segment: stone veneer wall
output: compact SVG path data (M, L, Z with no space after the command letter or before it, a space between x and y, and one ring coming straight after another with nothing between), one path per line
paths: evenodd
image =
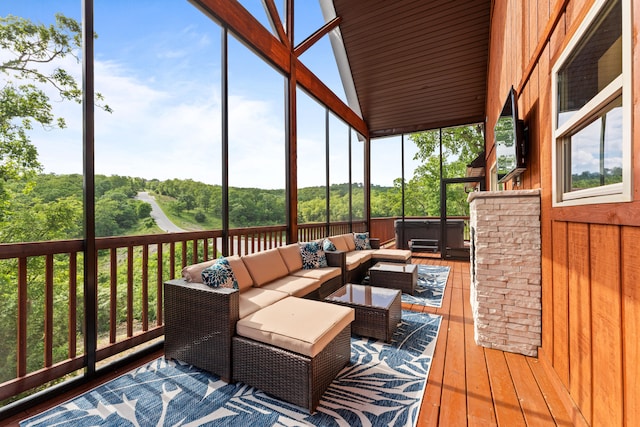
M469 194L471 234L471 303L474 319L475 340L478 345L535 357L541 342L541 246L540 223L540 190L518 190L516 191L476 192Z

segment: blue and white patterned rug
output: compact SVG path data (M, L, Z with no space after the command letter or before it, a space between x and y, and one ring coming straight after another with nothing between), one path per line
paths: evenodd
M415 426L424 392L441 321L440 316L403 310L401 323L390 344L370 339L352 337L351 363L342 370L325 393L316 413L310 415L301 408L270 397L258 390L240 383L228 384L213 375L190 366L160 358L67 402L22 422L21 426L43 426L62 425L85 426L198 426L202 425L249 426L355 426Z
M402 293L402 302L412 304L433 307L441 307L444 293L450 269L450 267L446 266L418 265L418 275L417 286L413 295Z

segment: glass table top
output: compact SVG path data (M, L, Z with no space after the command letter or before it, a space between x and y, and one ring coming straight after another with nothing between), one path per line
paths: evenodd
M378 270L387 272L412 273L417 269L417 265L415 264L396 263L384 262L379 262L369 269L372 270Z
M390 289L378 287L354 284L347 284L342 287L330 295L326 297L326 300L351 304L369 307L373 307L386 308L390 307L400 291L396 289Z

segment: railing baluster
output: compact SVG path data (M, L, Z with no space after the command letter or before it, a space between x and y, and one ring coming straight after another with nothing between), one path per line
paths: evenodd
M142 309L142 331L148 331L148 299L149 295L148 290L148 262L149 250L148 245L143 245L142 250L142 273L141 271L142 289L141 301Z
M109 343L115 343L117 338L117 293L118 295L117 286L117 280L118 276L117 273L118 264L117 255L117 248L112 248L110 251L110 266L109 264L110 272L110 313L109 336Z
M77 350L77 330L76 326L77 316L76 310L77 306L77 252L73 252L69 254L69 286L68 309L68 358L72 358L76 356Z
M44 324L44 367L50 367L53 362L53 294L53 254L48 254L45 258L45 304L44 311L45 315Z
M184 268L187 264L187 242L188 241L184 240L182 241L181 242L181 257L182 259L181 268Z
M133 246L128 246L127 249L127 323L126 327L127 333L127 337L133 337Z
M163 323L163 244L158 242L157 247L157 278L156 283L157 289L157 293L156 310L157 314L156 319L156 326L161 326Z
M175 272L175 242L170 242L170 275L171 279L176 277Z
M192 264L198 263L199 262L198 257L198 239L193 239L192 242Z
M28 299L27 282L27 257L19 257L18 262L18 320L17 324L18 328L17 333L17 376L20 377L26 375L27 369L27 322L28 310L27 303Z

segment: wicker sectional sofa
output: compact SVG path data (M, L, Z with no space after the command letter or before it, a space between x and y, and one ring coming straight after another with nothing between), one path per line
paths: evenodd
M324 391L342 368L350 361L351 322L356 318L353 309L323 302L324 298L347 282L365 273L372 261L387 260L398 262L410 262L410 252L382 249L358 250L346 240L354 240L353 234L329 237L336 245L336 251L325 251L327 267L303 268L304 261L300 245L296 243L240 257L236 255L225 258L237 282L237 289L222 287L211 287L202 283L202 272L218 260L212 260L185 267L182 272L183 278L167 281L164 285L165 333L165 358L180 360L216 374L226 381L241 381L282 399L314 411Z
M350 325L354 318L353 309L335 310L345 308L319 301L342 285L342 265L336 265L304 270L299 244L292 244L241 257L233 256L225 258L233 271L238 289L219 287L215 288L202 284L202 271L217 261L213 260L185 267L182 273L184 278L167 281L164 285L165 329L165 358L180 360L218 375L226 381L242 381L289 402L314 410L326 388L350 359ZM328 263L333 264L342 257L328 254ZM293 374L297 380L288 385L281 382L291 378ZM291 329L296 325L305 327Z
M370 268L378 262L386 262L411 263L411 250L391 249L380 248L380 244L379 239L364 237L367 233L347 233L328 237L335 247L335 250L327 250L327 244L324 245L325 253L332 257L338 256L343 259L334 261L342 266L344 283L361 283ZM364 239L368 241L370 249L357 249L354 235L362 234Z

